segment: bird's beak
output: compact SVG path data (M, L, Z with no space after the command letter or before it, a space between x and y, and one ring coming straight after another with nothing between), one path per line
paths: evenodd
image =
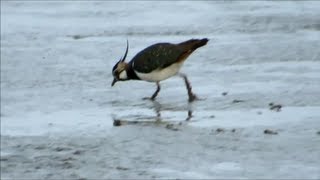
M111 87L115 85L114 84L118 81L117 80L115 77L114 80L112 82Z

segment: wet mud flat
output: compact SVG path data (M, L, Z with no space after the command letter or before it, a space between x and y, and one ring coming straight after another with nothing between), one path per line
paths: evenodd
M242 1L222 2L218 1L180 2L145 2L109 2L95 1L71 2L1 1L1 179L60 179L137 178L224 179L229 178L268 179L319 179L320 125L320 70L319 1ZM177 77L161 82L161 90L156 102L144 101L143 97L149 96L155 91L155 84L137 81L120 83L111 89L112 76L111 70L125 50L126 40L130 42L128 60L145 47L158 42L178 43L193 38L210 38L209 43L190 56L181 69L188 77L197 96L205 100L188 104L183 80Z
M149 123L150 124L136 124L111 128L112 133L101 133L90 136L61 136L57 135L51 136L31 136L19 137L1 136L1 172L2 178L22 178L20 177L53 179L60 178L89 179L96 178L169 178L173 177L188 178L219 178L226 177L233 178L238 177L257 178L261 177L270 178L302 178L307 177L318 178L318 162L317 158L320 147L314 145L320 143L319 136L314 129L307 131L297 125L288 129L283 128L277 129L278 134L268 134L265 127L247 128L196 128L184 125L176 125L174 130L162 125ZM267 172L273 171L268 175Z

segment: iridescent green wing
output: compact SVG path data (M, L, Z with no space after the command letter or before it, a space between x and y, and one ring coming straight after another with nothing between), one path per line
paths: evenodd
M178 45L167 43L160 43L148 47L140 52L131 60L134 65L133 66L134 70L135 70L142 73L149 73L157 69L161 69L169 66L174 63L178 61L180 56L184 53L182 49L177 46Z

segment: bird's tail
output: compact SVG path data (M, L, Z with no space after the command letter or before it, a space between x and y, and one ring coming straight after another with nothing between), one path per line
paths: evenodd
M209 40L210 39L205 38L203 39L192 39L181 43L178 45L182 45L181 46L186 48L186 49L194 51L195 50L198 48L203 46L206 45Z

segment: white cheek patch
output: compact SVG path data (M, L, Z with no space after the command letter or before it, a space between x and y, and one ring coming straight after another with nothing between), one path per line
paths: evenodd
M123 71L119 74L119 79L125 80L128 79L126 71L125 70Z

